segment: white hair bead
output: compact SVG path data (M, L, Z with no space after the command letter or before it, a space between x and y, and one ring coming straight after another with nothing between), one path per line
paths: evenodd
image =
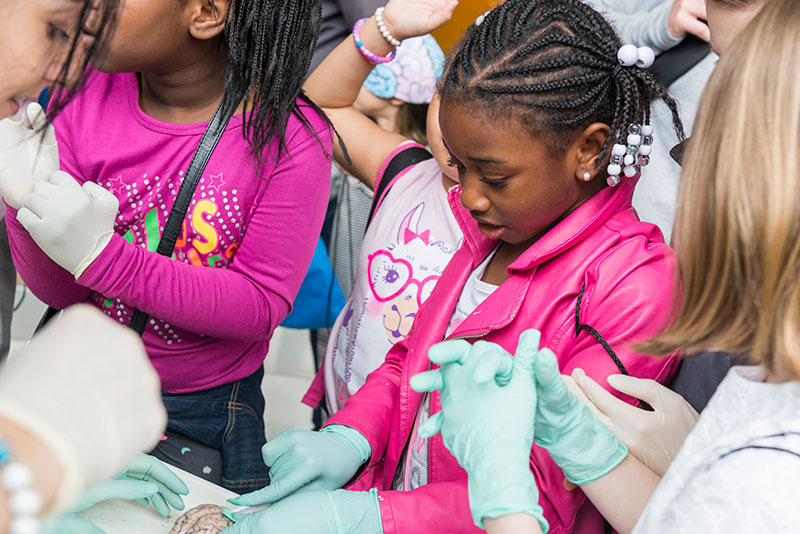
M629 134L627 137L627 143L630 147L632 145L637 146L641 144L642 143L642 139L641 135L635 134Z
M14 516L35 516L42 510L42 500L37 491L28 488L13 493L8 500L10 510Z
M643 125L641 128L641 134L644 136L652 136L654 132L654 128L652 125L648 124L647 125Z
M621 156L625 154L626 152L626 146L622 144L615 144L612 148L612 154Z
M637 54L638 52L638 59L636 62L637 67L644 68L648 68L654 64L655 58L655 54L652 48L646 46L638 47Z
M620 165L614 164L610 164L607 168L607 173L610 175L618 175L622 172L622 168Z
M4 488L8 491L12 493L31 486L33 479L32 471L26 466L17 462L8 464L3 470L0 479Z
M631 154L626 154L624 157L624 164L627 166L633 165L635 161L634 156Z
M619 49L617 57L620 64L626 67L635 66L639 58L639 54L638 49L635 45L631 44L626 44Z
M629 178L635 176L639 171L636 166L626 166L624 169L624 175Z
M650 145L642 145L639 149L639 153L644 156L648 156L651 154L652 150L652 146Z
M28 516L16 517L10 522L9 527L8 534L31 534L40 532L40 522L37 518Z

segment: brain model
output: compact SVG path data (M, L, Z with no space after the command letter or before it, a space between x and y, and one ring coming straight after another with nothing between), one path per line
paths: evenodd
M223 508L216 505L207 504L198 506L188 511L178 519L169 534L217 534L233 524L231 521L222 515Z

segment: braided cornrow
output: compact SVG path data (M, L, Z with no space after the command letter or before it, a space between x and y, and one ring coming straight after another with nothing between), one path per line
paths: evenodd
M470 103L485 111L507 110L517 116L531 131L534 136L545 136L554 152L561 152L590 124L598 122L608 124L611 131L598 159L598 168L604 164L614 143L625 143L629 124L649 124L651 101L661 98L671 111L675 130L682 141L684 134L676 103L652 72L635 67L621 69L616 55L622 44L612 28L601 15L579 0L507 0L487 15L480 25L471 27L451 57L447 71L440 85L441 99Z
M298 118L309 131L316 134L312 126L298 108L298 99L324 117L324 113L303 93L302 89L316 43L321 21L321 0L231 0L226 17L225 40L229 59L223 102L224 116L231 117L239 104L244 103L245 112L244 131L253 152L260 159L266 147L275 139L279 138L278 158L286 149L285 133L290 114Z

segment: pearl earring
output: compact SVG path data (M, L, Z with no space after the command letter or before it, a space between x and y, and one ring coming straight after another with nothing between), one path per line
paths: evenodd
M582 177L584 181L589 181L592 177L591 173L589 172L584 172Z

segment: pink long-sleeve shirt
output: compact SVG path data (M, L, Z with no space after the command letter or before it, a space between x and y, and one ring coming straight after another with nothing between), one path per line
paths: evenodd
M205 170L193 198L172 258L154 253L181 182L207 124L172 124L159 121L142 112L138 103L138 84L135 74L106 74L92 72L82 93L55 120L62 169L81 182L93 181L113 192L121 202L112 241L77 280L45 255L16 220L16 212L9 208L8 225L11 248L16 267L32 292L47 304L60 309L79 302L89 302L122 323L129 323L135 307L151 314L143 339L148 353L161 378L164 391L183 393L207 389L249 376L263 364L272 333L289 312L315 249L329 196L331 139L325 120L306 105L300 109L318 134L319 140L293 116L286 130L287 149L277 161L277 140L267 149L260 177L243 133L242 115L232 118Z

